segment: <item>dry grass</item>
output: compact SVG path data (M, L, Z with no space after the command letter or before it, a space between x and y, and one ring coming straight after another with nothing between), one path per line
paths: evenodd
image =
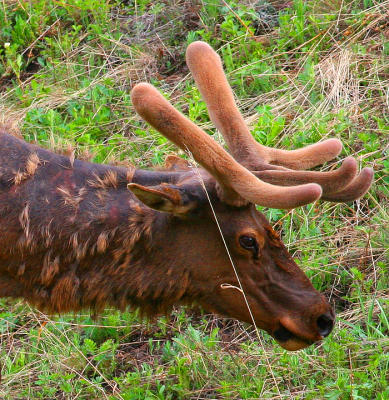
M276 227L283 230L284 241L314 282L325 291L338 308L337 326L332 337L315 348L289 356L265 335L260 334L261 346L254 328L192 311L176 310L172 316L147 323L132 314L120 314L108 309L98 322L89 319L88 315L47 316L19 302L2 301L0 311L1 374L0 398L9 399L39 398L58 399L114 399L145 398L146 394L130 397L130 387L137 389L148 385L155 396L160 381L180 399L229 398L310 399L324 398L320 386L329 395L338 388L331 383L341 378L350 379L351 386L376 381L373 361L388 354L389 342L385 322L388 318L389 290L382 285L387 282L388 248L388 189L383 171L389 144L387 136L374 117L387 118L389 105L389 64L383 51L384 42L389 38L388 13L389 1L378 2L352 25L348 24L352 2L316 1L316 15L333 13L336 17L320 35L321 39L314 48L305 43L288 51L288 62L280 61L286 52L275 49L262 60L250 60L228 72L230 80L236 78L242 69L248 70L261 62L277 65L277 71L268 73L275 79L281 77L283 83L264 93L239 98L239 103L250 126L255 127L258 118L257 105L270 104L275 117L286 117L285 130L275 138L273 145L279 145L303 132L315 133L314 126L327 115L342 112L353 124L342 132L337 131L339 118L328 118L326 133L318 132L320 138L338 136L344 140L347 154L353 154L365 165L373 167L377 172L375 186L363 200L347 205L322 204L294 211L277 218ZM127 16L120 7L112 9L112 17L118 22L119 38L111 35L103 47L100 42L83 40L62 53L54 70L44 68L0 92L0 123L16 135L41 127L24 124L26 116L35 110L64 112L69 102L81 100L83 105L99 106L98 101L86 98L98 85L107 84L126 94L136 82L154 80L179 108L190 111L195 102L193 89L185 85L189 78L182 57L185 41L173 46L170 40L183 16L190 15L183 32L203 26L203 14L188 1L170 5L171 21L165 22L150 11ZM99 127L124 137L103 160L119 161L127 157L129 143L133 148L132 163L149 165L173 148L152 131L147 137L136 132L144 129L124 94L118 94L109 106L114 117ZM46 145L57 150L79 145L68 138L59 138L53 130ZM367 152L355 131L378 135L380 147ZM301 74L314 55L319 62L312 62L314 83L300 80ZM221 50L231 46L239 54L239 42L245 43L246 38L236 37L221 43ZM31 95L31 83L33 79L42 81L48 90ZM99 144L77 148L78 156L83 152L98 153ZM255 396L241 393L254 381L259 385ZM200 111L196 116L205 130L213 127ZM85 349L85 338L98 343L95 353ZM92 122L77 130L76 136L81 137L90 130ZM103 351L99 346L111 337L115 345ZM277 40L280 33L276 30L266 35L268 41ZM168 71L166 60L177 61L178 67ZM217 328L218 332L211 346L207 338ZM321 43L329 39L332 45L322 50ZM199 332L198 339L193 339L191 325ZM320 92L322 97L313 103L312 94ZM355 398L352 390L339 399ZM66 382L71 382L72 391L66 392ZM92 57L98 57L102 62L96 66ZM368 50L358 52L357 45ZM79 87L84 79L88 84ZM74 374L66 381L66 374Z

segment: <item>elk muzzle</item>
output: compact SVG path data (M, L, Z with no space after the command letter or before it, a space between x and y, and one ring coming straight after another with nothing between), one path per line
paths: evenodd
M323 298L322 306L309 317L299 317L295 315L284 315L279 320L278 327L270 333L280 345L285 349L290 351L299 350L304 348L327 337L331 332L334 326L335 318L335 314L329 303Z

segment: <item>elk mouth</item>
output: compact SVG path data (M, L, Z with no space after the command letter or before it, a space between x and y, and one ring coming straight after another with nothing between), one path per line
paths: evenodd
M302 338L293 333L283 325L280 322L280 327L272 333L273 338L280 344L280 346L289 351L294 351L298 350L303 349L313 344L313 341L308 339Z

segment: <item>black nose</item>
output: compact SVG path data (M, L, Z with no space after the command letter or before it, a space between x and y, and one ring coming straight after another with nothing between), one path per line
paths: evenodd
M325 337L329 335L333 328L334 324L334 319L329 312L324 314L320 315L317 320L318 331L321 336Z

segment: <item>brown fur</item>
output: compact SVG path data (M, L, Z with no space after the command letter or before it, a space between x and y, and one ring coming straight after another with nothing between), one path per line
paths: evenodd
M104 189L106 189L110 187L117 188L118 183L117 178L116 172L114 171L108 170L104 175L103 177L95 176L94 178L96 179L92 180L88 180L88 185L92 187Z
M39 157L38 157L36 153L31 153L28 157L25 167L24 171L17 171L14 178L14 183L15 185L19 185L22 181L33 175L36 171L40 163Z

